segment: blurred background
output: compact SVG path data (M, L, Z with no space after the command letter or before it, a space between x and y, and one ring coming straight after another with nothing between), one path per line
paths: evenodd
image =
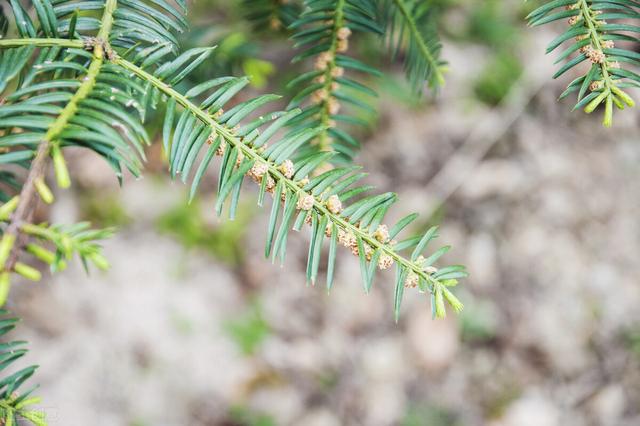
M422 226L441 224L441 242L455 246L444 261L466 264L472 275L456 290L466 307L463 314L432 322L427 298L407 292L399 324L393 322L392 274L381 274L369 296L362 293L357 257L340 256L333 292L305 285L307 231L292 236L284 269L262 258L268 212L255 207L255 193L246 192L236 221L217 220L213 209L217 170L212 169L198 201L187 207L185 186L167 179L159 143L150 148L148 170L142 180L127 179L122 189L103 160L78 151L72 160L73 190L57 193L59 201L49 213L53 222L91 221L98 226L118 226L119 234L105 244L112 271L87 277L79 265L40 284L16 285L10 308L25 319L16 332L33 346L28 360L41 365L37 378L52 425L185 426L489 425L493 426L640 425L640 152L636 111L618 112L613 130L603 130L599 117L570 112L573 103L556 99L572 76L553 82L554 58L543 56L546 43L555 35L554 28L527 29L523 18L535 4L494 0L438 0L445 58L449 63L446 85L437 95L416 99L404 82L401 68L380 57L378 40L358 39L356 54L388 72L385 78L370 82L379 92L377 116L365 116L371 127L357 134L364 147L357 160L370 174L368 180L382 191L396 191L401 197L392 220L412 211L421 212ZM294 53L285 38L256 33L244 19L239 0L197 1L189 13L195 28L184 41L186 45L218 44L215 56L198 70L199 75L253 74L253 93L286 93L285 83L305 68L287 65ZM158 125L151 122L151 134L158 134Z

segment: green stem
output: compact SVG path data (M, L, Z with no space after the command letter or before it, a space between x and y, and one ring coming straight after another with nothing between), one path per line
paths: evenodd
M592 15L592 11L586 0L579 0L582 18L586 24L589 31L589 36L591 41L597 50L603 51L599 34L596 27L596 23ZM605 84L606 87L609 92L614 84L609 74L606 59L600 66Z
M430 64L434 74L435 79L439 82L444 81L444 77L439 67L438 61L431 53L410 12L404 0L394 0L394 2L406 20L409 30L413 38L421 53Z
M283 182L285 186L295 193L301 193L300 186L294 181L284 176L275 165L266 160L255 150L246 144L229 129L217 122L205 111L194 104L186 97L161 80L134 64L122 58L114 58L114 63L133 73L146 82L150 83L164 94L174 100L197 117L204 123L210 126L215 133L222 136L228 143L240 150L245 157L267 164L270 173L274 180ZM345 232L349 232L358 237L375 249L379 250L383 253L388 255L397 263L407 268L433 285L437 282L417 264L399 254L390 246L379 241L368 233L350 223L342 217L329 211L321 200L314 196L314 209L324 215Z
M328 96L323 101L320 113L320 122L323 129L319 135L319 149L323 151L327 151L331 150L331 142L327 132L330 127L330 102L334 80L333 72L336 67L336 58L338 43L338 32L344 25L344 14L345 0L339 0L334 13L331 45L328 51L332 58L327 65L324 75L324 85L322 89Z
M5 48L13 48L25 46L44 47L53 47L76 48L83 48L85 43L81 40L60 39L54 38L24 38L22 39L0 39L0 49Z

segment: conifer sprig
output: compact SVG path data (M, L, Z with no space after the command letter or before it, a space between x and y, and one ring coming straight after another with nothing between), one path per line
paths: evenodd
M377 96L374 90L348 76L346 72L357 72L380 77L380 72L347 54L350 40L354 32L373 33L381 35L382 31L376 21L375 4L370 0L306 0L303 14L289 27L296 32L292 37L297 48L304 46L305 50L294 58L294 62L313 58L314 69L297 77L289 83L289 88L299 90L288 106L292 108L304 105L307 109L291 124L298 127L313 126L322 128L310 147L322 151L334 150L341 154L336 158L352 159L360 144L345 131L339 127L338 123L366 125L362 120L344 113L344 105L358 109L371 110L367 103L359 99Z
M463 306L450 290L467 273L462 265L434 266L450 247L443 247L426 254L428 244L438 236L436 227L416 236L398 239L399 234L418 217L410 214L391 227L384 223L385 215L397 199L394 193L368 195L369 186L358 184L365 174L352 164L323 171L320 167L342 152L333 143L329 152L311 144L323 134L346 141L330 120L347 119L318 106L303 111L296 108L263 114L257 112L279 97L267 94L236 103L236 95L249 83L246 77L217 77L181 91L175 88L210 55L212 48L196 48L181 53L176 36L187 28L184 1L177 1L177 7L164 0L107 0L103 1L35 0L32 15L16 0L9 1L18 38L4 38L11 25L0 8L0 92L4 97L0 109L0 164L7 168L0 171L0 302L5 302L12 273L38 281L40 270L24 262L24 257L50 265L54 271L63 269L73 254L102 269L108 266L100 251L99 241L111 234L112 230L91 230L87 224L53 225L32 223L37 202L54 203L53 193L46 184L46 170L51 162L60 188L71 184L64 155L67 147L86 147L106 159L120 179L123 167L138 176L144 158L144 146L150 143L143 124L148 111L166 103L162 135L171 177L192 178L191 192L194 196L214 156L222 157L215 210L221 215L227 203L231 218L235 215L243 182L248 178L259 184L258 203L262 206L266 193L273 196L264 255L284 261L289 230L300 230L307 223L311 228L306 279L313 284L318 278L324 242L328 238L327 287L332 287L338 244L347 247L360 261L364 290L370 291L376 271L396 266L394 310L397 319L405 288L415 288L430 295L434 318L445 316L445 301L457 312ZM307 0L307 10L293 26L310 28L298 40L318 45L302 54L301 58L332 52L314 76L305 75L302 80L330 74L316 89L329 90L336 99L357 104L332 83L367 92L363 85L334 72L339 68L370 72L368 66L344 55L351 30L377 31L368 0ZM0 401L0 414L19 414L39 426L45 421L36 416L19 412L13 401ZM0 381L0 387L14 380L15 376ZM20 169L28 170L24 181Z
M216 213L221 214L228 204L229 216L234 217L244 180L250 179L259 185L258 202L262 206L267 193L273 196L264 255L282 262L286 254L288 233L309 224L311 231L306 274L310 284L318 281L324 241L328 240L326 287L332 288L338 245L343 245L359 258L365 292L370 291L376 271L396 266L394 310L397 319L405 288L415 288L431 297L433 317L445 317L445 302L458 312L463 306L450 290L467 274L462 265L434 266L449 249L448 245L427 253L427 246L437 237L437 228L399 240L398 236L418 217L412 213L391 227L384 223L385 215L398 198L392 193L368 195L369 186L358 184L365 174L352 165L321 171L321 166L336 156L352 154L332 144L329 151L311 144L324 135L351 143L335 126L332 120L350 121L323 104L303 111L296 108L259 115L258 111L279 97L268 94L233 104L238 93L248 84L248 78L220 77L202 82L183 92L175 88L210 55L212 48L197 48L181 53L176 36L187 28L184 1L177 1L178 8L165 0L108 0L104 1L34 0L32 16L17 0L9 1L18 38L5 38L11 25L0 8L0 92L4 96L0 105L0 218L0 304L6 300L12 274L39 281L41 272L33 265L35 261L49 265L52 271L62 270L75 253L86 266L109 267L98 242L112 234L112 230L91 230L88 224L54 225L32 223L37 202L53 203L54 197L46 182L46 170L52 162L58 186L66 189L71 182L64 155L68 146L90 149L107 160L121 180L123 167L138 176L144 160L144 146L151 143L143 124L149 110L166 103L162 137L171 176L191 181L191 196L195 195L214 156L221 157ZM351 30L378 32L371 3L367 0L307 1L307 12L293 25L308 33L296 36L300 42L320 43L303 53L300 59L331 52L315 75L300 77L303 82L324 75L328 79L314 83L330 97L355 104L339 87L369 92L364 86L334 71L338 69L372 72L365 64L344 55ZM0 380L0 416L7 425L21 417L38 426L46 424L43 416L26 408L35 401L14 393L35 370L32 366ZM1 369L14 359L11 351L6 357ZM20 169L28 170L24 179Z
M397 197L393 193L364 196L367 186L353 186L364 176L353 166L334 169L314 175L316 168L334 156L333 152L308 150L309 143L326 129L322 126L310 128L291 126L303 113L296 109L261 116L245 124L240 124L253 112L277 97L266 95L243 102L225 111L226 105L247 83L247 78L223 77L204 82L183 94L172 88L207 58L211 49L192 49L172 59L174 45L169 37L159 44L130 48L119 53L105 40L115 40L120 47L130 46L129 42L120 40L121 34L105 37L104 25L97 36L83 40L92 58L78 89L44 135L54 134L53 140L66 128L77 109L74 105L90 95L101 70L107 70L115 75L111 82L120 82L126 77L126 92L133 96L127 104L139 103L140 108L149 108L166 98L168 107L164 125L164 145L169 156L171 174L186 180L195 167L200 151L206 153L195 173L192 190L194 194L212 157L217 153L221 155L223 163L218 188L220 195L215 209L220 213L227 198L231 199L231 216L235 212L242 182L246 174L260 184L260 201L266 192L278 194L282 202L273 202L272 217L268 231L266 254L283 258L286 251L286 234L292 224L294 229L300 229L304 222L311 223L313 233L309 252L308 281L315 282L318 274L322 243L325 234L331 239L330 246L328 287L332 282L337 243L342 243L361 259L364 287L370 289L376 268L386 269L394 262L397 266L395 311L397 316L405 286L418 288L433 295L434 316L444 316L443 295L457 311L462 306L447 288L466 274L461 266L445 267L437 271L432 264L449 249L442 248L429 256L421 256L425 247L436 235L435 228L423 235L396 242L392 239L416 217L410 216L390 230L383 222L384 216ZM119 15L116 0L108 0L104 11L112 11L116 29ZM94 127L95 139L106 139L111 133L107 127ZM269 140L284 127L291 128L277 143ZM135 117L127 116L131 134L138 130ZM342 205L353 198L358 200L346 208ZM413 249L410 257L405 257L401 251ZM59 48L61 43L54 39L50 44ZM22 118L23 110L17 110L18 117Z
M32 388L28 390L23 390L23 385L37 370L38 366L28 366L0 379L0 419L3 425L15 426L28 423L37 426L47 426L45 412L32 408L40 403L41 399L32 395L36 388ZM0 345L0 371L14 366L28 351L25 347L26 341L3 341ZM6 310L0 308L0 336L4 339L9 332L14 329L19 320L9 316Z
M414 91L418 93L422 92L425 81L433 90L444 84L444 68L447 64L439 58L442 47L438 37L434 16L434 6L432 2L416 0L381 0L380 5L380 14L384 29L385 37L392 53L392 57L398 57L403 50L405 70L409 81Z
M594 112L600 105L604 105L603 126L608 127L612 126L614 106L622 110L627 106L633 107L636 103L623 89L640 86L640 75L631 70L623 68L621 64L640 65L640 55L633 51L625 48L625 43L639 41L633 34L640 32L640 27L625 22L640 19L640 14L636 11L640 4L633 0L556 0L548 2L531 13L528 17L530 25L537 26L564 19L568 20L569 28L550 43L546 53L550 53L566 42L571 41L571 45L559 55L557 62L567 61L553 76L557 78L585 62L590 64L588 71L571 82L560 97L561 99L577 91L578 102L573 109L583 108L586 113Z
M222 109L225 90L217 89L198 105L189 98L205 95L200 87L211 89L223 84L233 86L243 82L232 78L215 79L190 90L185 96L155 76L123 58L116 58L115 63L153 86L171 100L165 123L175 123L176 104L184 108L177 121L175 134L167 136L165 146L170 147L170 161L172 172L186 180L192 171L200 150L205 150L203 160L195 173L191 193L195 192L209 163L216 154L222 158L216 207L219 215L226 199L230 198L230 217L234 216L239 200L238 195L246 175L260 185L259 201L261 205L266 192L275 194L267 237L266 256L283 260L286 252L286 236L291 226L298 231L306 221L312 226L307 273L307 281L315 283L318 273L322 242L325 236L330 238L327 285L331 289L336 255L335 247L339 242L360 257L364 289L369 292L377 268L385 269L397 263L395 310L397 317L405 287L416 287L433 295L433 316L444 317L444 299L458 312L463 306L447 288L457 284L457 279L467 276L463 266L457 265L436 269L433 265L450 247L443 247L426 258L422 255L427 244L438 236L436 228L432 228L424 234L408 238L399 242L392 240L418 216L409 215L390 229L382 222L386 213L396 200L395 193L365 196L346 208L342 203L367 191L367 186L353 187L363 176L356 167L335 168L314 177L309 177L315 168L331 158L333 153L324 152L305 154L301 148L318 133L318 129L293 130L267 148L267 140L301 112L294 110L263 115L241 127L237 122L265 102L264 98L246 101L224 113ZM414 249L410 257L400 254L406 249ZM257 129L273 121L261 134Z
M289 25L296 20L300 12L300 6L295 2L287 0L243 0L243 6L246 18L251 22L256 30L261 31L281 31L286 30Z

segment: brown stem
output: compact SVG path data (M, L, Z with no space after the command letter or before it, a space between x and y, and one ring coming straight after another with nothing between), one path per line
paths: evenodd
M19 202L5 233L16 237L16 241L9 257L5 265L5 270L11 271L18 259L20 248L24 245L27 235L20 232L20 226L25 222L30 221L37 206L39 198L36 193L36 189L35 184L37 180L43 178L48 166L50 143L44 141L39 147L19 196Z

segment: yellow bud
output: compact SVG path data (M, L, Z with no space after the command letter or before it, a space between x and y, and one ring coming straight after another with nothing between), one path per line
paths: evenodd
M447 288L443 287L442 289L444 297L454 310L454 311L458 313L462 311L464 307L464 306L456 296L450 291Z
M17 207L19 202L19 196L15 196L12 198L3 205L0 208L0 221L4 221L9 219L10 216Z
M35 180L35 187L39 194L41 199L47 204L53 203L54 199L53 194L47 185L42 177L40 177Z
M110 267L110 265L108 261L102 254L98 253L94 253L90 256L90 260L94 263L95 266L104 271L108 270Z
M20 262L17 262L14 267L14 271L20 275L30 280L35 281L40 281L42 277L40 271L28 265L24 264Z
M447 279L441 281L441 284L448 287L453 287L457 285L458 284L458 280L456 279Z
M592 113L602 102L609 93L608 91L603 91L603 92L587 104L587 106L583 110L587 113Z
M441 286L436 285L434 289L435 293L435 317L441 319L446 317L446 311L444 303L443 294Z
M612 86L612 90L617 97L618 97L626 104L631 107L635 107L635 101L626 93L617 87L616 86Z
M67 167L66 162L60 148L56 143L52 147L51 153L53 160L54 168L58 185L59 187L64 188L68 188L71 183Z
M603 121L603 125L608 128L611 127L613 118L613 99L612 101L613 96L609 95L606 100L605 105L605 111Z
M31 253L35 257L45 263L50 265L54 262L56 257L54 253L42 247L32 243L31 243L26 246L27 252Z
M63 249L65 257L68 259L70 259L73 253L73 247L71 238L68 235L64 234L61 237L61 245Z
M616 96L612 96L612 99L614 104L618 109L622 110L625 108L625 104Z
M10 287L10 276L9 272L4 271L0 273L0 306L3 306L6 302L9 293Z
M8 258L10 254L16 239L15 235L11 234L5 234L0 242L0 269L3 269Z

